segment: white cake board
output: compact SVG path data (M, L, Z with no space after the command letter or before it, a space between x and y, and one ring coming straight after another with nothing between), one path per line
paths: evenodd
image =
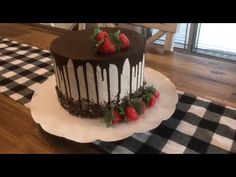
M160 98L155 106L146 110L145 114L141 115L139 119L136 121L125 123L121 123L115 126L107 128L105 124L101 119L84 119L72 116L65 110L61 107L58 101L55 89L55 79L53 75L38 88L33 95L30 107L32 116L35 122L41 125L44 130L49 133L57 136L62 137L78 142L83 143L87 143L92 142L96 140L108 141L115 141L123 139L128 137L136 133L143 133L155 128L164 120L168 119L174 112L175 110L178 97L175 86L167 77L160 73L150 68L146 67L144 75L148 85L153 85L159 90L160 94Z

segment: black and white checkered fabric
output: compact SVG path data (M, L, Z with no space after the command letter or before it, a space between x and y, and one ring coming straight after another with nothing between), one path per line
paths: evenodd
M236 153L236 136L235 132L236 128L236 109L228 106L223 106L214 103L208 100L181 92L179 92L179 101L175 112L169 119L164 121L156 128L146 133L136 134L123 140L114 142L105 142L97 141L93 143L109 153L127 153L131 154L136 153L175 153L179 154L186 153ZM29 102L33 94L35 85L44 82L53 72L49 51L30 46L6 39L0 39L0 92L9 96L21 104L25 104Z
M195 153L236 153L236 136L235 132L236 128L236 109L215 104L208 100L184 93L179 92L179 101L175 112L169 119L164 121L155 129L144 134L136 134L131 137L120 141L109 143L99 141L94 142L108 152L115 153L182 153L190 154Z
M36 47L32 47L25 44L20 44L15 41L12 41L8 39L0 39L0 87L0 92L6 95L23 104L29 103L34 92L35 84L41 83L46 80L49 76L53 74L52 62L51 60L49 51L40 49Z

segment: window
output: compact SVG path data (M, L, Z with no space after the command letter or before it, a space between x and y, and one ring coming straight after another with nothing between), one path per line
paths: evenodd
M212 23L206 24L208 23L203 23L198 25L197 35L197 39L195 45L193 49L194 52L213 56L227 59L234 60L236 61L236 24L232 23L233 24L226 24L228 23L223 24L219 23L216 24Z
M195 23L197 24L191 23L180 23L178 30L175 35L175 42L174 46L176 51L184 51L188 53L191 53L207 55L226 59L236 61L236 23L226 24L228 23ZM164 43L165 36L163 36L155 42L156 44L163 45ZM155 34L158 30L151 29L151 34Z

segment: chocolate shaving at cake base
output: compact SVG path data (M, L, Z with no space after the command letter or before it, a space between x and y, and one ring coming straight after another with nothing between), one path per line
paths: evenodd
M82 99L75 101L74 100L74 99L66 97L59 89L58 86L55 87L57 94L58 99L61 106L65 109L71 114L75 116L77 116L81 118L88 118L95 119L99 118L100 119L104 117L104 113L105 107L110 107L108 106L112 105L115 107L117 107L122 104L126 104L132 99L136 98L140 98L142 97L146 87L146 83L144 80L143 84L136 92L129 95L125 97L120 101L119 99L113 101L109 103L100 104L94 103L88 100Z
M56 85L56 90L58 98L59 101L62 107L66 109L69 113L73 115L78 116L81 118L92 118L92 119L96 118L100 118L104 116L104 105L101 105L93 103L88 100L80 99L82 100L75 101L71 98L66 98L66 96L59 90L57 86Z

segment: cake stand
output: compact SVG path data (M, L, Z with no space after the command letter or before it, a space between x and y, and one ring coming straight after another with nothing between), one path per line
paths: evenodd
M145 67L144 75L148 85L154 85L160 93L160 97L158 101L154 107L147 109L145 113L141 115L139 119L133 122L121 123L112 127L107 128L105 124L101 119L84 119L72 116L65 110L61 106L58 101L55 89L55 80L54 75L52 76L46 81L36 90L34 94L30 105L32 117L36 123L40 124L43 129L47 132L51 134L78 142L83 143L87 143L92 142L97 140L106 141L115 141L123 139L128 137L136 133L143 133L155 128L164 120L168 119L175 111L176 105L178 98L177 92L174 84L164 75L150 68Z

